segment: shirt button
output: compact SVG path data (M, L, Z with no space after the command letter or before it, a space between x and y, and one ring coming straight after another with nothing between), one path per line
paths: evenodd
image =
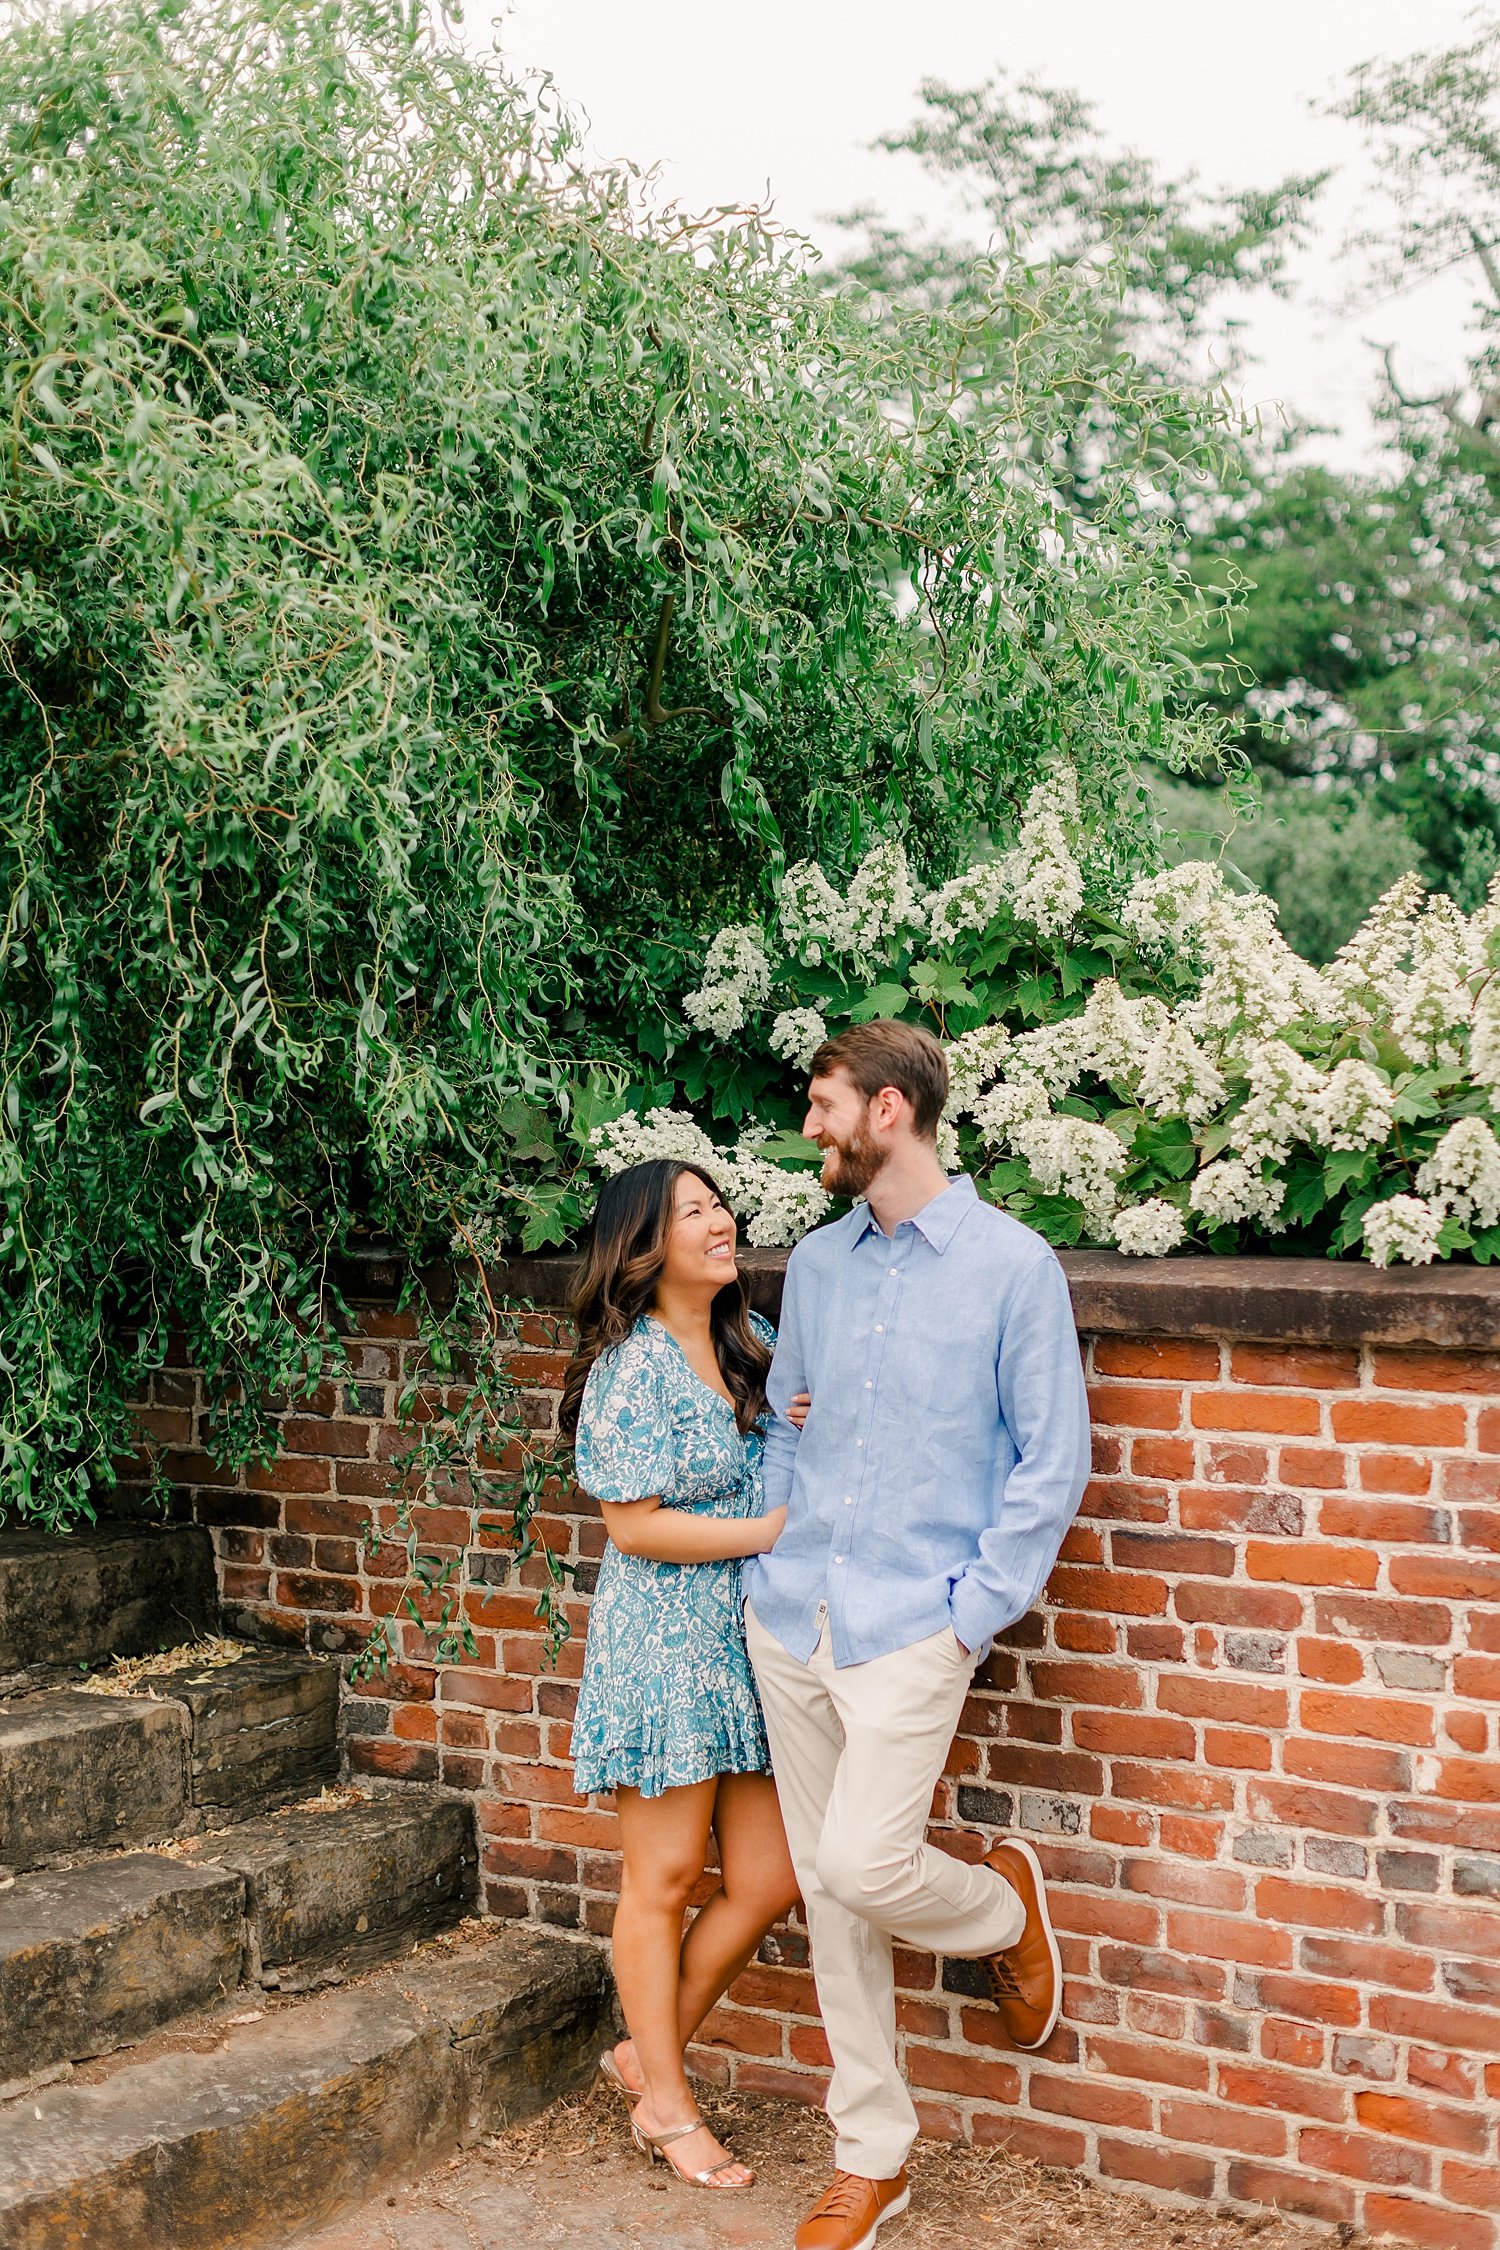
M884 1333L884 1324L876 1324L874 1332L878 1334Z
M863 1438L857 1438L855 1442L858 1448L862 1448L864 1444Z
M847 1506L853 1504L852 1496L846 1496L843 1504Z
M864 1389L868 1390L872 1389L873 1385L871 1381L867 1380L864 1385Z
M836 1565L843 1565L844 1558L841 1555L837 1555L832 1559Z
M889 1277L894 1278L899 1277L899 1269L891 1268L893 1269L889 1269Z

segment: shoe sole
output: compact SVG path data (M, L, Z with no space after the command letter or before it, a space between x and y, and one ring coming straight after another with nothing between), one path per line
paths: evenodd
M888 2220L906 2211L910 2202L910 2191L909 2187L881 2211L865 2234L849 2246L849 2250L871 2250L880 2227Z
M1032 1874L1054 1978L1054 2001L1052 2010L1043 2030L1038 2037L1026 2042L1012 2042L1022 2051L1036 2051L1049 2039L1061 2016L1063 1977L1059 1950L1051 1922L1042 1867L1034 1848L1023 1838L1008 1837L1004 1840L1010 1848L1024 1857Z

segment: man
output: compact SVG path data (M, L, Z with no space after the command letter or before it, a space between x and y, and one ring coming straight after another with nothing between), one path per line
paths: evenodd
M780 1802L806 1909L820 2006L835 2066L826 2105L837 2130L834 2181L797 2228L796 2250L861 2250L908 2200L906 2159L918 2127L897 2062L892 1943L988 1961L993 1996L1009 2038L1027 2049L1043 2045L1058 2017L1061 1976L1039 1864L1029 1844L1007 1839L974 1867L926 1844L925 1825L974 1670L997 1635L1033 1605L1084 1490L1089 1460L1087 1408L1067 1285L1053 1252L1034 1232L980 1200L968 1177L946 1178L935 1145L949 1077L940 1043L916 1027L875 1020L825 1043L813 1058L805 1132L824 1150L823 1184L835 1193L866 1199L791 1253L769 1394L775 1417L765 1452L765 1507L790 1510L776 1548L746 1567L746 1632L764 1708ZM805 1389L813 1403L800 1437L787 1407Z

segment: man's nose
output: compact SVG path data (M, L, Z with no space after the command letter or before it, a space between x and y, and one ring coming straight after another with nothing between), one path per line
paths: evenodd
M810 1108L805 1117L802 1132L804 1138L810 1139L814 1137L814 1120Z

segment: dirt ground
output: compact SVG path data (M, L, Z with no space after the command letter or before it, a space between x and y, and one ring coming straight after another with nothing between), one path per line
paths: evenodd
M738 2195L695 2190L677 2183L630 2148L622 2104L602 2089L568 2102L438 2167L418 2181L387 2191L335 2225L296 2238L296 2250L562 2250L598 2244L625 2250L789 2250L796 2222L830 2176L830 2140L822 2115L793 2105L702 2088L703 2112L727 2146L757 2170L756 2187ZM1267 2212L1248 2219L1150 2204L1005 2154L923 2141L913 2161L911 2209L881 2229L880 2250L953 2250L968 2243L1003 2250L1248 2250L1327 2250L1332 2237Z

